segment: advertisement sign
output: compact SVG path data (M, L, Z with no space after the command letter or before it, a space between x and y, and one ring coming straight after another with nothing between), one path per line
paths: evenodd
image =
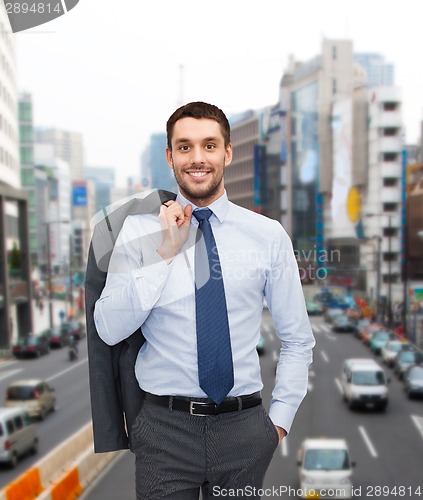
M73 185L72 190L72 205L75 207L80 207L87 206L87 188L86 184L82 185Z
M254 144L253 156L254 174L253 189L254 187L254 205L262 205L265 200L264 194L266 189L265 177L266 173L265 163L266 157L266 146L258 144Z

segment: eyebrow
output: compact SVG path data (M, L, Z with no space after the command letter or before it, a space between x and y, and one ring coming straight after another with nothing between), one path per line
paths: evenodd
M215 136L210 136L203 139L202 142L206 143L207 142L218 142L219 140L219 138ZM191 141L191 139L181 137L183 138L180 138L175 140L175 145L186 143L190 143Z

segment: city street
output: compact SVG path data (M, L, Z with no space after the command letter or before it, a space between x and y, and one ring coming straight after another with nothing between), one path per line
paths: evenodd
M44 421L37 422L39 441L39 451L37 455L26 457L19 461L16 469L11 470L5 465L0 465L0 489L21 474L41 458L87 423L91 418L89 398L86 337L79 342L79 358L73 362L69 361L67 348L51 349L49 354L36 359L11 360L0 362L0 406L4 406L5 393L9 383L15 380L30 378L40 378L46 380L51 387L55 389L56 399L56 411L46 417Z
M269 498L298 498L297 491L299 487L296 459L296 452L302 440L307 437L341 437L346 439L350 448L351 458L357 463L353 476L354 498L366 498L372 496L418 498L423 494L420 466L423 453L423 400L408 401L401 384L389 368L384 368L391 381L389 386L390 400L386 413L367 411L350 411L342 400L339 383L342 364L346 357L373 357L369 350L351 334L334 334L328 325L319 316L311 319L317 342L314 354L314 362L310 369L310 377L308 394L299 410L290 434L276 451L267 473L264 488L273 494ZM92 487L81 497L85 500L112 500L119 498L134 500L134 456L129 452L123 452L109 467ZM265 310L263 316L263 330L266 340L266 353L261 358L264 385L263 398L268 409L273 385L278 348L269 312Z
M50 327L49 312L49 305L48 300L44 300L43 307L41 310L37 305L36 300L32 300L33 321L34 331L32 332L35 336L44 330ZM52 300L53 320L53 325L58 327L61 323L60 315L66 312L69 306L69 302L58 300ZM17 332L15 327L13 330L12 342L17 341ZM17 323L16 317L12 314L12 322L15 326ZM16 313L15 307L10 309L12 313Z
M386 413L357 411L351 412L342 400L339 381L342 363L346 357L373 357L369 350L352 334L334 334L320 316L311 319L317 342L313 364L310 370L309 391L297 415L291 433L276 451L265 480L264 488L278 492L280 498L294 498L298 496L293 491L299 488L296 463L296 452L302 440L306 437L324 436L345 438L350 448L352 460L357 463L352 480L356 498L365 498L375 494L377 486L393 492L400 487L406 488L404 498L420 498L421 475L418 468L423 452L423 400L410 401L406 398L402 386L390 369L384 368L391 380L389 387L390 402ZM40 440L40 450L37 456L24 458L15 470L0 466L0 486L7 484L66 438L75 432L90 419L90 415L86 343L84 338L80 343L80 356L75 364L69 363L66 349L52 350L50 354L39 359L15 360L0 363L0 393L3 398L7 385L18 378L35 377L45 378L55 389L57 397L57 411L42 422L37 422ZM134 486L134 458L131 452L124 451L110 464L113 474L107 469L82 497L86 500L112 500L116 498L135 499ZM273 386L278 347L269 313L266 309L263 314L262 330L266 341L266 352L261 358L264 386L263 395L265 406L269 407L271 391ZM61 310L58 302L55 306L56 313ZM394 493L384 497L394 498Z

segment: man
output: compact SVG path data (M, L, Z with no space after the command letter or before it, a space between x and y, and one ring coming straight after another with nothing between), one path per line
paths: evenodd
M112 254L105 287L95 307L94 318L99 336L111 346L128 337L141 326L146 340L139 352L135 367L138 382L145 395L143 406L131 430L132 444L136 457L136 481L137 499L197 499L201 487L204 498L220 495L226 489L236 490L239 498L252 498L251 491L259 489L275 449L290 429L295 414L306 392L308 371L314 340L306 311L297 265L289 238L279 223L228 202L224 185L224 171L233 158L229 123L223 112L213 105L198 102L185 105L174 112L167 122L168 147L165 154L179 187L178 197L161 206L159 215L133 215L126 219ZM282 346L269 416L261 404L260 392L262 388L257 350L264 297L267 302Z

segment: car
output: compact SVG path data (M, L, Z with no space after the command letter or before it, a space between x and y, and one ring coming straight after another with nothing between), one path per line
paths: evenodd
M312 316L318 315L322 315L323 313L323 307L318 303L314 301L310 300L306 300L306 306L307 312L309 316L314 315Z
M382 359L387 365L392 367L394 363L396 357L401 350L406 350L409 344L406 342L401 341L397 339L393 339L388 341L381 349L381 355Z
M333 318L333 322L332 329L335 332L353 332L355 329L355 325L353 321L346 316L344 315L338 315Z
M297 462L301 496L303 498L333 498L335 497L324 496L325 491L327 495L331 492L337 491L337 498L352 499L352 482L353 468L355 464L350 458L349 448L345 439L339 438L306 438L300 446L297 452Z
M256 346L257 351L259 355L259 356L264 354L265 352L265 340L264 336L260 334L259 340Z
M335 317L339 315L343 315L344 313L345 312L341 309L337 308L327 308L324 310L323 317L327 323L332 323L334 318Z
M372 352L377 355L381 355L381 350L385 344L389 341L394 340L396 337L394 333L390 331L386 330L381 330L375 332L372 336L369 341L369 347Z
M36 454L38 451L38 435L36 426L32 422L24 408L20 407L12 408L3 408L0 408L0 463L5 463L12 468L16 467L19 458L28 453Z
M401 381L407 368L415 364L420 364L423 360L423 354L413 349L405 350L399 352L395 359L393 367L394 372Z
M50 348L60 348L64 346L69 344L69 340L70 336L68 332L60 327L55 327L47 329L42 334L47 336L49 340L49 344Z
M66 321L61 325L61 329L64 330L67 335L75 337L76 340L79 340L86 335L86 329L84 323L83 323L79 321Z
M355 326L354 332L354 336L359 337L359 334L361 330L362 330L370 324L371 322L369 319L365 318L358 320Z
M410 399L414 397L423 397L423 365L413 365L405 370L403 377L404 389Z
M357 407L378 409L382 411L386 410L388 403L388 390L387 385L389 381L382 368L374 359L368 358L347 358L344 363L341 376L341 384L344 400L348 405L351 410Z
M20 338L12 347L12 353L16 358L33 357L37 358L44 354L48 354L50 350L49 345L49 339L43 335L37 336L31 336Z
M376 332L384 329L384 326L380 324L376 323L371 323L361 330L359 334L359 337L365 345L368 345L373 334Z
M54 411L56 406L56 398L54 388L50 387L48 383L40 379L23 379L12 382L7 388L5 406L8 407L16 407L21 406L25 408L29 416L43 420L48 413Z

